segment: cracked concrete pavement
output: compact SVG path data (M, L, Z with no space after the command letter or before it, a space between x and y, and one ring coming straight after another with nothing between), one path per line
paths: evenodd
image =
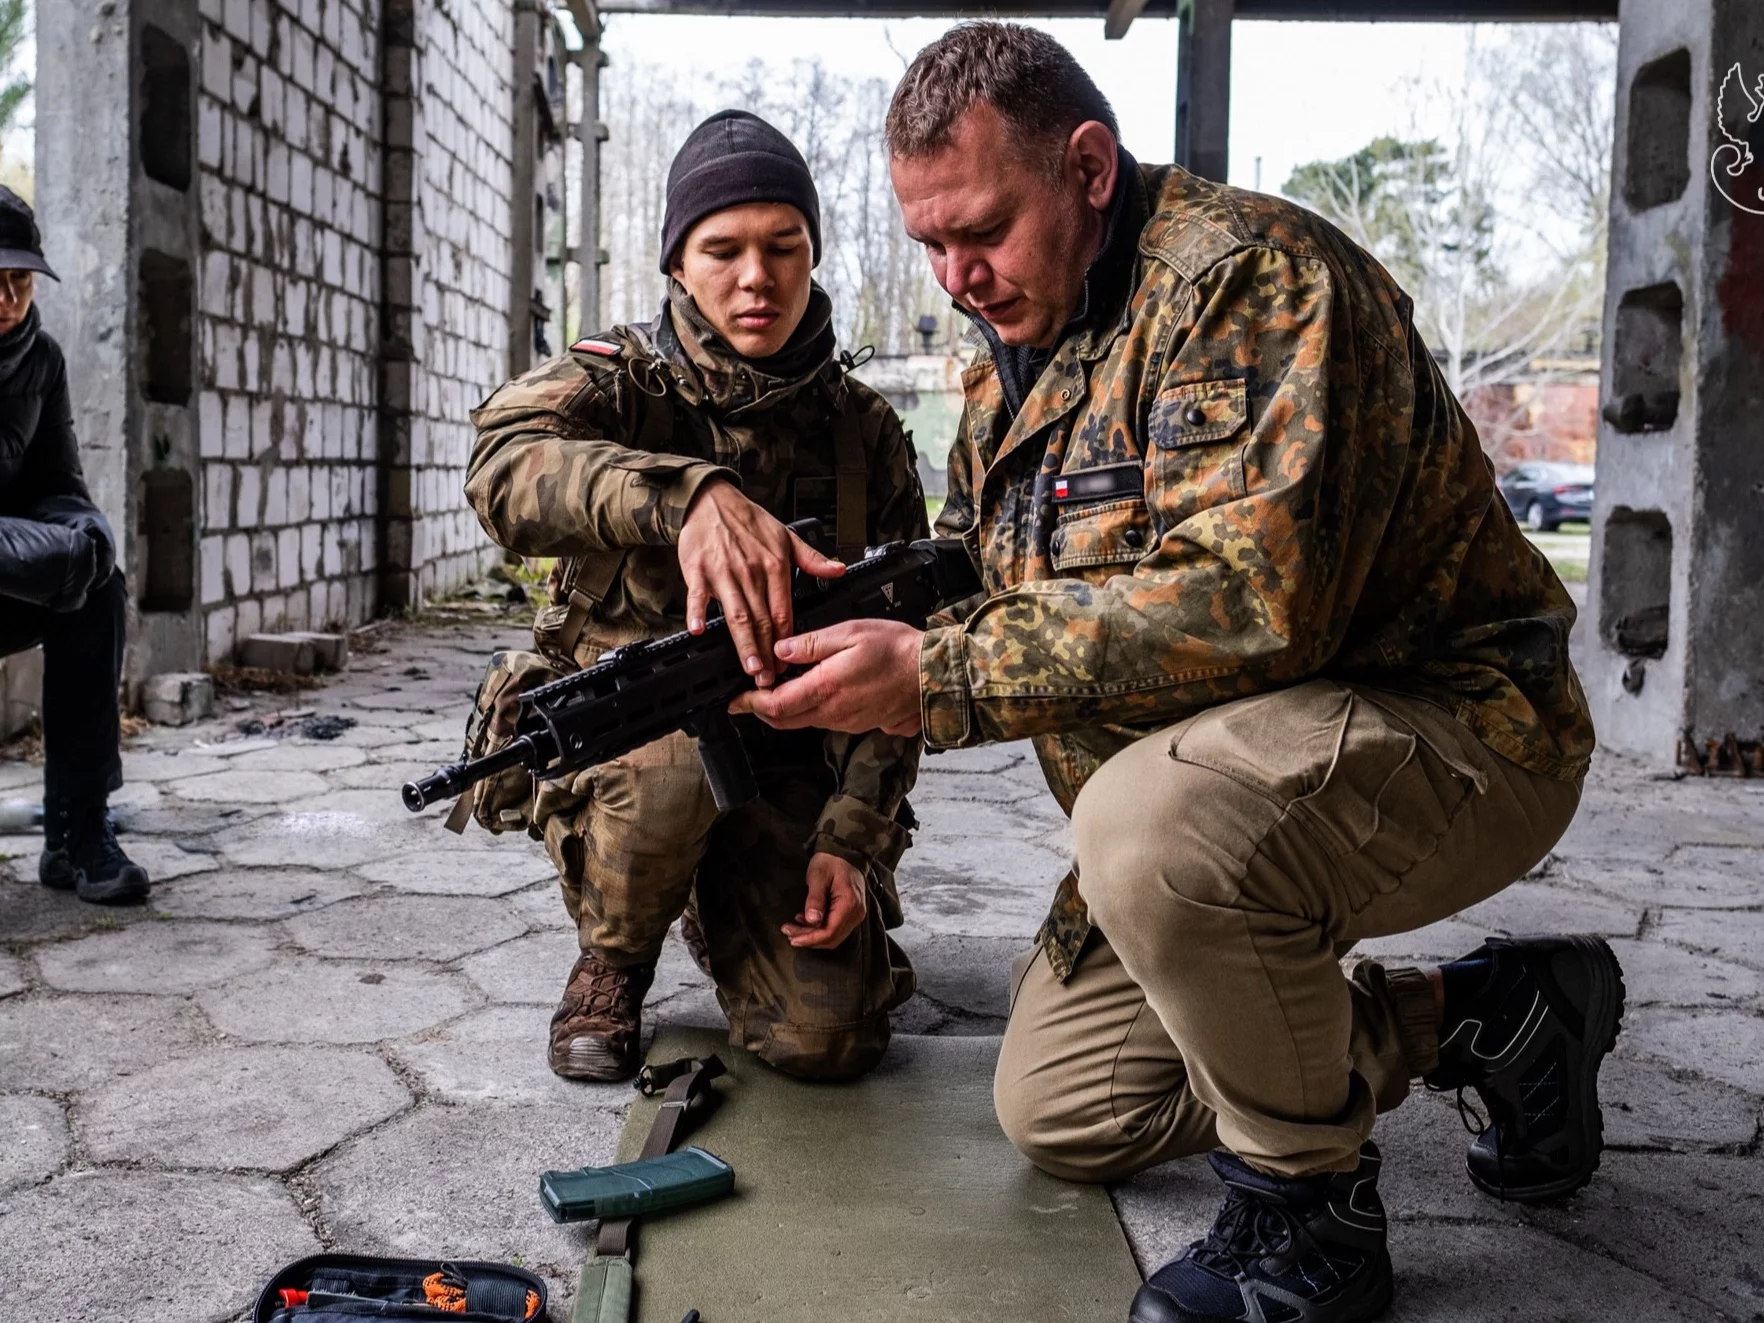
M490 650L523 641L514 622L462 608L382 631L331 684L182 729L152 728L130 744L118 807L128 849L155 875L152 901L138 910L102 911L35 883L36 838L0 835L0 1323L127 1319L139 1323L239 1320L276 1265L320 1248L522 1261L551 1280L554 1319L565 1319L587 1232L546 1220L533 1192L540 1168L609 1160L630 1093L625 1086L567 1085L545 1069L545 1026L575 948L540 847L522 836L445 835L436 810L409 816L395 794L400 782L456 755L466 702ZM1368 946L1384 957L1450 958L1492 933L1571 929L1608 935L1624 963L1630 998L1625 1030L1604 1077L1608 1152L1592 1187L1558 1206L1524 1209L1479 1196L1461 1172L1465 1136L1449 1099L1421 1093L1380 1123L1398 1281L1395 1320L1764 1319L1764 783L1657 780L1636 765L1601 756L1570 834L1531 877L1463 917ZM1024 745L928 757L914 801L924 825L901 873L907 924L899 936L918 966L922 991L898 1016L899 1033L997 1035L1004 1025L1007 965L1038 926L1069 849L1065 825ZM1142 1268L1150 1269L1209 1222L1219 1189L1203 1162L1165 1166L1115 1189L1115 1202ZM671 940L649 1001L648 1023L721 1024L712 993L678 942ZM356 721L335 740L241 734L238 723L299 707ZM38 793L39 769L0 762L0 797Z

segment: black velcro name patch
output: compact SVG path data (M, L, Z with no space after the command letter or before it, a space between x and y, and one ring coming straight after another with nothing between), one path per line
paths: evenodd
M1144 465L1138 460L1063 473L1055 476L1052 483L1053 501L1056 505L1096 502L1144 495Z

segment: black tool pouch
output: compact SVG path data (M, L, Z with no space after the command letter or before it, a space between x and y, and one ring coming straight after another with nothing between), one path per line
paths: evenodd
M393 1259L340 1254L325 1254L304 1258L278 1271L260 1295L252 1315L253 1323L354 1323L363 1318L427 1320L431 1323L522 1323L545 1318L547 1286L536 1274L508 1265L488 1262Z

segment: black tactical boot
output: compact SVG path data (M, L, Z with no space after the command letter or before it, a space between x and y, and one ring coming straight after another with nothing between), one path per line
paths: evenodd
M129 859L118 845L104 797L46 806L44 851L39 863L39 877L43 884L58 889L74 889L81 900L99 904L118 905L141 903L148 895L150 884L146 871Z
M39 860L39 879L42 885L55 890L73 890L77 881L71 857L67 848L64 817L57 802L45 797L43 824L44 847Z
M1209 1234L1151 1276L1134 1298L1129 1323L1357 1323L1378 1317L1390 1304L1393 1276L1386 1246L1386 1216L1375 1186L1381 1161L1377 1146L1367 1142L1357 1171L1283 1179L1260 1173L1226 1151L1208 1155L1229 1191Z
M1583 935L1491 940L1469 956L1444 968L1446 987L1439 1066L1425 1078L1431 1089L1457 1089L1463 1111L1462 1090L1475 1089L1488 1113L1487 1124L1465 1122L1476 1136L1468 1147L1467 1170L1477 1188L1503 1199L1532 1202L1565 1196L1587 1184L1598 1165L1603 1141L1597 1086L1599 1067L1619 1033L1625 995L1620 965L1604 940Z
M640 1064L641 1006L655 974L652 966L617 968L584 951L574 965L562 999L551 1021L549 1061L553 1073L568 1079L609 1082L633 1078Z

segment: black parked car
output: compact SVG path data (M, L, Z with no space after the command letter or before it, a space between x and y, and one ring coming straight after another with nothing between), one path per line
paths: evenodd
M1554 531L1565 521L1590 521L1594 495L1594 468L1590 465L1536 461L1521 464L1497 479L1497 484L1512 511L1530 529L1536 531Z

